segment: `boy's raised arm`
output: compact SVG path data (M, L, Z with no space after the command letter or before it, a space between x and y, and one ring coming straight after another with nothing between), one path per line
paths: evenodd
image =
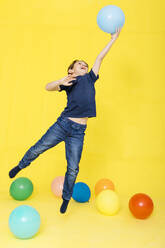
M99 70L103 59L110 49L113 43L115 42L119 35L121 30L121 28L117 28L119 29L116 29L116 33L115 34L111 34L111 39L104 49L101 51L97 57L93 66L92 69L95 74L95 75L99 74Z

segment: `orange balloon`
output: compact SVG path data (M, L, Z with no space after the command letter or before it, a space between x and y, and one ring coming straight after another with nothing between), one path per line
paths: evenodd
M56 197L62 198L63 187L64 181L64 176L59 176L55 178L52 182L51 186L51 190Z
M110 180L106 178L104 178L100 180L96 183L95 188L95 193L96 197L102 190L110 189L111 190L115 190L114 183Z

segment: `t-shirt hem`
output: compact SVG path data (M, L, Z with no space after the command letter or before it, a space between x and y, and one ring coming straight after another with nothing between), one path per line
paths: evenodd
M80 115L79 116L75 115L69 115L61 114L61 116L69 117L76 118L83 118L88 117L88 118L92 117L96 117L96 115L88 115L84 116Z

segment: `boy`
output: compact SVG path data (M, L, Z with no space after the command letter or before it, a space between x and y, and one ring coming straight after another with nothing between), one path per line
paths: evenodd
M100 66L103 59L109 50L112 45L119 35L121 28L117 28L115 34L111 35L111 41L107 45L101 52L97 57L95 62L92 68L88 74L88 64L81 60L74 60L72 64L68 68L68 76L61 79L47 84L45 88L49 91L59 91L65 90L67 95L67 105L64 110L58 118L56 122L51 126L38 142L37 142L27 151L22 159L17 166L12 169L9 173L9 177L12 178L22 169L28 166L35 159L42 153L58 144L63 141L65 142L65 146L67 165L67 170L65 174L65 178L63 188L63 192L62 196L63 202L60 209L60 213L65 213L67 208L68 204L73 192L73 188L79 171L79 164L81 157L83 146L85 131L87 127L87 122L88 118L92 117L96 117L95 92L94 84L99 77L98 73L99 73Z

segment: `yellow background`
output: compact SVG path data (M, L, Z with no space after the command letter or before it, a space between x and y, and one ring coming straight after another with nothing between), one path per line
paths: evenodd
M8 178L8 173L11 168L17 165L25 153L47 130L56 120L66 105L66 92L45 91L45 85L49 82L57 80L67 75L67 68L74 59L84 59L91 68L97 56L110 40L111 35L103 32L97 25L96 18L100 9L109 4L118 5L125 13L125 24L117 40L103 60L99 74L100 78L96 82L96 97L97 117L88 120L82 156L80 163L80 169L77 180L87 183L91 190L91 199L94 199L94 186L99 179L106 177L113 181L119 197L125 197L126 203L125 208L130 197L136 193L147 193L156 203L156 199L164 199L165 195L165 152L165 85L164 62L165 50L164 46L165 40L165 21L164 17L165 5L164 0L152 1L115 1L73 0L69 1L65 0L30 0L26 1L18 0L0 0L0 25L1 41L0 52L1 56L0 63L0 91L1 119L0 138L1 175L0 186L1 190L4 194L1 199L1 205L3 212L8 203L13 201L6 211L4 219L5 226L9 214L15 206L29 202L15 202L7 195L12 179ZM42 154L17 176L30 177L35 187L34 198L43 194L51 197L50 186L53 179L57 176L65 174L66 168L65 150L64 141L58 145ZM92 248L103 244L98 242L88 244L84 243L83 247ZM144 248L135 242L127 244L126 248ZM160 246L144 245L144 247L164 248L165 243L159 238ZM69 212L74 212L71 207L78 203L72 203ZM98 216L106 221L110 217ZM7 239L12 234L8 233L3 236ZM118 248L117 243L113 243L113 248ZM54 208L55 212L60 211ZM61 224L61 234L63 226Z

